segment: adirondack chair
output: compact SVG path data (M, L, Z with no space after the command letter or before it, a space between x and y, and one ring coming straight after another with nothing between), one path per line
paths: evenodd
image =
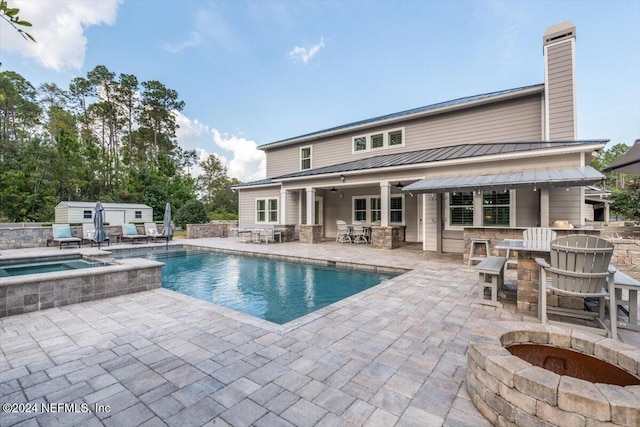
M523 231L523 240L549 244L552 240L556 239L557 233L550 228L540 227L533 228L528 228ZM510 259L510 249L506 249L506 254L507 262L505 265L505 274L508 264L517 264L517 259Z
M540 267L539 308L539 315L543 324L548 323L547 312L551 311L559 315L596 320L610 337L617 339L617 325L615 296L613 292L609 293L607 289L613 289L615 269L609 265L614 247L612 243L602 238L590 235L568 235L551 241L550 264L541 258L535 258ZM598 313L582 310L554 307L547 307L547 290L560 295L587 298L598 298L600 303ZM605 297L610 297L610 331L605 324ZM602 333L602 329L588 328L592 332Z
M550 242L553 240L555 240L557 235L556 232L549 228L543 227L536 227L534 228L528 228L523 231L523 240L526 240L540 242Z

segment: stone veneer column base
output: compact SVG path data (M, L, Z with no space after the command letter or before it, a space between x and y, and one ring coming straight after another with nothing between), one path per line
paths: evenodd
M301 243L306 243L313 244L320 243L322 239L322 225L318 224L311 225L305 224L300 226L299 239Z
M372 247L378 249L394 249L399 247L400 237L400 232L403 227L397 226L391 226L387 227L377 226L372 226Z

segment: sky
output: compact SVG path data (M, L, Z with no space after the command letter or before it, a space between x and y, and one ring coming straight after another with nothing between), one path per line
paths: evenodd
M569 20L576 26L576 73L578 139L611 139L608 148L621 142L631 146L640 136L640 1L350 1L60 0L8 0L11 7L20 8L20 18L34 24L29 31L38 43L26 41L4 21L0 21L0 71L16 71L35 86L52 82L67 90L71 80L102 64L115 73L135 74L140 81L157 80L178 93L185 106L178 116L178 143L182 148L196 150L202 160L213 152L221 158L231 176L247 182L265 177L265 154L258 146L343 124L462 97L544 82L542 36L548 26Z

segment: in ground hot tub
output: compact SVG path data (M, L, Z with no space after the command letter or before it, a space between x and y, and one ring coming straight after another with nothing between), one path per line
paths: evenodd
M546 325L518 322L502 322L485 329L475 329L470 336L468 359L467 389L475 406L494 425L543 425L574 426L597 425L640 426L640 349L620 342L594 335Z

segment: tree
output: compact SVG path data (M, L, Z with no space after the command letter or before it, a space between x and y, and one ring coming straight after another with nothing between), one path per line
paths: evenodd
M208 216L207 211L203 203L197 200L190 200L183 205L177 212L174 219L175 223L180 227L185 228L187 224L199 224L208 222Z
M20 9L14 8L10 8L6 0L0 0L0 16L12 26L23 38L36 42L35 38L21 28L19 27L32 27L32 24L30 22L20 19L18 15Z
M599 155L591 161L591 166L600 171L601 171L612 163L628 151L630 147L624 143L620 143L615 145L608 150L602 150ZM626 179L628 174L620 173L607 173L605 176L605 187L619 189L624 188Z

